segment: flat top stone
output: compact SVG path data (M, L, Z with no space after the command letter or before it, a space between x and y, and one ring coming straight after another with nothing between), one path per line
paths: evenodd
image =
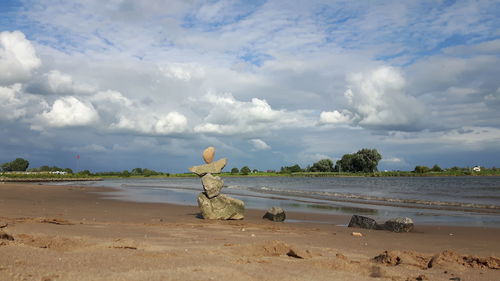
M208 173L213 174L220 173L227 163L227 158L224 158L217 161L207 164L196 166L189 168L190 171L196 174L201 177L207 174Z

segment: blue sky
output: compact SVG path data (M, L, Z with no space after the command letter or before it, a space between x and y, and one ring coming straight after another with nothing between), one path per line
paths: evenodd
M500 3L496 1L309 1L138 1L125 0L107 1L87 0L11 1L0 1L0 163L20 157L28 159L32 166L49 165L76 168L76 154L81 155L79 167L95 171L131 169L141 167L170 172L185 172L187 167L201 163L201 150L210 145L217 147L216 157L229 157L229 168L244 166L265 170L296 164L305 166L323 158L336 159L365 147L378 149L383 157L379 169L412 170L416 165L465 166L500 166L500 22Z

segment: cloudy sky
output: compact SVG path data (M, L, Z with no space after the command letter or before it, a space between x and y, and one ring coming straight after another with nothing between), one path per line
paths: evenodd
M500 1L283 1L109 0L1 0L0 8L0 163L20 157L28 159L33 167L48 165L76 168L76 154L81 156L79 168L95 171L121 170L142 167L169 172L185 172L187 167L201 163L201 151L210 144L217 148L216 158L229 157L228 168L244 166L265 170L296 164L305 166L323 158L335 159L363 148L377 148L383 157L378 169L412 170L415 165L466 166L500 166Z

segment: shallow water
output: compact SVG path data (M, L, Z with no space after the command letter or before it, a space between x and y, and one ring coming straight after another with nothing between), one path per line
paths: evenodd
M287 210L317 213L369 215L379 221L398 216L408 216L418 223L457 225L489 226L500 227L500 177L395 177L379 178L357 177L230 177L224 178L225 186L222 192L243 200L247 208L264 209L274 206L279 206ZM196 205L197 194L202 190L200 178L134 178L132 179L108 179L103 181L82 183L94 186L104 186L116 188L120 191L107 194L109 198L125 200L129 201L171 203L189 205Z

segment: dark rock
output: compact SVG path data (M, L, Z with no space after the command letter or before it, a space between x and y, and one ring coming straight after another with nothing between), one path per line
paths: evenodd
M349 223L348 227L355 227L367 229L380 229L379 225L378 225L374 219L367 217L357 215L353 215Z
M0 240L7 240L12 241L14 240L13 236L9 234L2 231L0 231Z
M414 225L412 219L407 217L401 217L392 219L386 221L384 225L384 229L394 232L409 232L413 229Z
M268 219L272 221L278 222L282 222L286 219L286 215L283 209L279 207L273 207L269 209L268 209L266 213L264 214L263 219Z

